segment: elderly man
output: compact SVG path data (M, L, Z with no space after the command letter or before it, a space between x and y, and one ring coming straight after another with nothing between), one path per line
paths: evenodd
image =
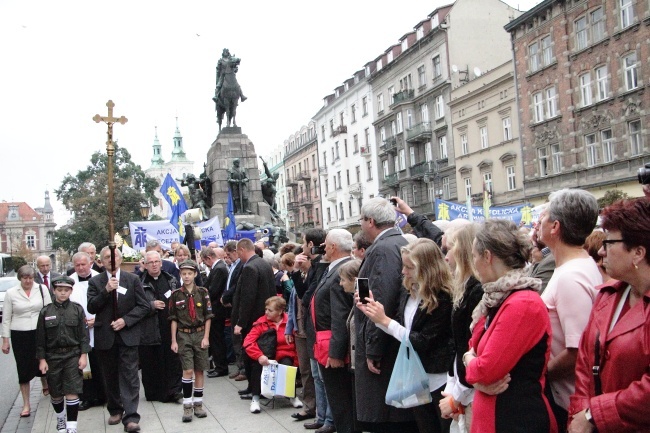
M589 192L578 189L564 189L550 194L548 207L541 212L538 228L538 237L551 251L555 259L555 269L542 295L544 301L549 311L552 329L551 355L548 364L547 395L555 414L560 432L566 430L567 416L570 395L575 391L575 366L580 338L588 322L592 306L597 294L596 286L602 284L602 278L597 265L582 246L595 227L598 216L598 206L596 198Z
M51 272L51 260L49 256L42 255L37 258L36 263L38 270L36 274L34 279L36 283L42 284L46 286L52 296L51 283L52 279L62 275L55 272Z
M78 252L86 252L91 259L92 269L97 272L100 273L104 271L103 267L98 264L96 260L96 249L95 245L89 242L82 242L78 248ZM74 264L73 266L67 270L67 275L70 276L75 272Z
M214 316L211 321L210 336L210 352L214 367L206 373L209 378L225 376L228 375L227 349L225 339L225 328L226 320L229 316L229 308L225 306L221 303L221 298L226 288L229 272L224 259L226 255L225 251L221 248L208 248L202 248L200 255L202 260L209 267L209 273L205 285L209 292Z
M155 315L144 319L142 323L142 335L146 340L141 342L139 348L139 355L142 374L142 383L145 390L145 399L165 402L178 402L182 397L182 370L179 356L171 350L171 327L168 319L169 311L167 307L171 293L178 288L176 279L170 274L162 270L162 259L158 251L150 251L145 254L145 271L140 278L148 300L155 311Z
M100 256L106 271L90 279L88 290L88 311L95 315L95 347L101 366L102 378L107 398L107 408L110 415L108 425L115 425L122 421L126 432L140 432L138 408L140 382L138 375L138 350L141 334L139 322L152 311L145 295L141 282L133 273L121 272L122 254L116 248L114 268L111 262L111 252L108 246L101 250Z
M73 268L74 272L70 276L75 282L70 298L71 301L79 303L84 309L89 336L89 341L91 348L94 347L94 331L95 315L88 312L87 304L88 281L99 273L91 268L94 262L88 254L84 252L76 252L72 258ZM83 383L83 393L81 397L82 401L79 406L79 410L82 411L94 406L103 405L105 401L105 395L101 379L101 371L96 352L92 349L88 354L88 363L92 373L90 378L84 378Z
M224 245L225 257L226 264L229 262L229 272L226 287L221 297L221 304L228 308L228 315L225 329L226 337L227 355L228 359L236 359L237 371L228 376L231 379L235 379L235 381L241 381L246 380L244 365L242 355L242 342L241 335L234 335L231 321L233 297L243 265L239 257L237 250L237 241L231 240Z
M241 239L237 245L237 252L243 265L240 276L238 280L233 299L232 315L233 333L240 336L243 342L252 328L253 323L265 313L265 302L268 298L276 295L272 267L256 254L253 242L249 239ZM251 391L250 387L251 361L244 351L242 355L246 376L249 380L247 391Z
M179 271L174 263L168 260L163 260L162 265L162 270L172 275L177 281L179 288L181 284ZM153 239L148 241L145 248L145 252L154 251L158 252L161 257L163 256L163 250L162 245L157 239ZM140 278L146 268L143 263L140 269L136 270L135 273Z
M355 388L357 405L356 410L357 420L367 423L370 431L409 431L410 425L406 425L412 418L410 411L401 410L385 404L385 396L399 347L399 342L378 328L359 310L354 310L357 342L355 356ZM370 288L375 299L383 304L387 317L396 318L402 286L401 269L402 265L400 248L408 243L395 226L395 208L388 200L381 198L374 198L365 202L361 210L361 228L364 234L372 244L366 251L364 260L359 273L359 278L368 278Z
M315 317L315 327L307 327L307 344L313 346L316 342L316 332L323 331L331 331L332 335L329 344L329 357L324 365L320 360L312 359L325 386L326 396L334 421L334 425L325 424L315 432L320 433L352 433L354 429L354 420L352 390L352 378L346 366L346 358L348 353L349 339L347 328L347 320L353 305L353 299L352 294L346 293L340 285L340 278L338 269L341 265L350 260L353 243L352 235L346 230L340 229L334 229L329 231L325 240L325 252L323 259L329 263L325 273L318 284L311 304L309 317Z

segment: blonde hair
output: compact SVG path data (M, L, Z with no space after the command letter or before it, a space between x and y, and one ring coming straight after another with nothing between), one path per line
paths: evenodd
M448 266L444 260L443 254L438 246L434 241L424 238L420 238L412 243L401 248L402 255L406 255L414 265L415 281L408 277L404 277L404 286L412 297L418 295L422 300L421 309L429 314L438 306L438 295L443 292L453 296L453 286L451 274Z
M286 311L286 302L283 297L277 296L272 296L265 301L265 307L271 307L275 309L275 310Z
M360 270L361 260L353 259L341 265L338 270L340 278L345 278L346 280L354 282L355 278L357 278Z
M472 252L474 238L480 227L477 223L472 223L461 227L454 231L447 240L447 245L449 249L453 248L453 255L456 266L454 278L454 285L453 298L454 306L458 306L463 297L467 281L472 277L476 278L477 274L473 261Z

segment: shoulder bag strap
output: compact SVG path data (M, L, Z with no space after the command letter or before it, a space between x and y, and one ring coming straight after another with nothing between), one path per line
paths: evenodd
M44 308L45 306L44 299L44 295L42 286L39 282L39 291L42 297L43 305Z

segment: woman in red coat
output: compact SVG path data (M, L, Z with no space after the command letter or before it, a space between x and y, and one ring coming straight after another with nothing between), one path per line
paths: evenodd
M261 381L262 367L269 364L269 357L264 354L258 344L258 340L261 335L270 329L276 328L276 344L275 357L270 358L275 360L280 364L289 365L291 366L296 365L297 356L294 343L288 344L285 338L285 333L288 317L285 312L286 306L286 302L282 297L274 296L267 299L265 303L265 315L261 317L257 320L243 342L243 346L247 354L253 361L251 368L250 386L252 396L247 398L253 398L249 409L253 413L260 413L260 409L259 400L261 392ZM296 398L292 399L293 407L302 407L302 403Z
M607 235L599 252L602 257L608 275L620 281L611 281L601 286L587 326L581 338L576 366L576 383L575 394L571 396L569 410L570 418L569 433L589 433L596 430L600 433L650 431L650 412L647 405L650 400L650 298L650 200L642 198L616 202L601 213L603 227Z

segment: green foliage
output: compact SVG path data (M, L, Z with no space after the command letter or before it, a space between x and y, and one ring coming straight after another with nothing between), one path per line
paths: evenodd
M606 192L604 196L597 200L599 208L602 209L622 199L629 199L628 194L622 191L615 189Z
M108 158L105 153L96 152L92 155L90 165L84 170L80 171L74 176L67 174L64 178L59 189L55 190L57 197L73 215L73 220L68 226L56 231L54 235L54 248L61 248L68 252L75 251L81 242L93 242L98 249L108 244L109 238L108 205L108 181L107 170ZM116 144L114 167L114 226L116 230L132 221L141 220L140 211L141 203L155 201L154 192L158 186L156 180L146 175L140 166L131 161L130 152Z
M21 256L12 256L11 259L11 265L14 271L17 272L19 268L27 264L27 262L25 258Z

